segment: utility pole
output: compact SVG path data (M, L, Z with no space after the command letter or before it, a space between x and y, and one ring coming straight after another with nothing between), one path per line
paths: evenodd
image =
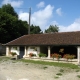
M30 34L30 27L31 15L31 8L29 8L29 25L28 30L28 34Z

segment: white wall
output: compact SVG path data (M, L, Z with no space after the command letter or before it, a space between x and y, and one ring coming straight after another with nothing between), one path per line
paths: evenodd
M29 48L28 46L27 53L27 54L34 53L32 54L36 54L37 57L40 52L40 47L36 47L35 45L33 49L33 46L30 46ZM35 51L35 49L36 49L36 50Z
M16 52L17 55L19 55L19 51L20 53L19 48L20 47L16 47L16 50L15 47L11 47L10 52Z

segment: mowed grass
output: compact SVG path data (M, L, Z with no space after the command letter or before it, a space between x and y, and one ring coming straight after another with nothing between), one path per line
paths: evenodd
M32 63L36 64L47 65L60 67L65 67L73 69L79 69L78 65L73 64L71 63L67 63L55 62L42 61L29 60L25 59L18 59L20 60L15 60L17 63L17 61L21 61L27 63ZM1 60L6 61L11 60L11 58L7 57L0 57L0 61L3 61Z
M10 57L2 56L0 56L0 61L4 60L5 61L10 60Z
M67 63L55 62L42 61L27 60L25 59L20 59L19 61L30 63L38 64L47 65L60 67L67 67L73 69L79 69L78 65L76 65L71 63Z

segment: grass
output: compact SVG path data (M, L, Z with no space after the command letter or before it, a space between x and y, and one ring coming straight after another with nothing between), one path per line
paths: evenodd
M49 67L44 66L46 67L43 67L44 70L48 68Z
M22 60L17 60L20 61L30 63L38 64L47 65L60 67L65 67L73 69L79 69L78 65L73 64L69 63L63 63L57 62L53 62L41 61L36 61L32 60L20 59Z
M56 79L57 79L60 77L58 76L53 77Z
M62 74L63 73L58 73L55 75L61 76Z
M62 69L60 69L60 72L64 72L64 70Z
M0 59L1 62L3 60L6 61L11 59L9 57L1 56Z
M76 70L76 72L79 72L80 70Z
M78 78L80 78L80 75L77 75Z
M60 67L64 67L74 69L80 69L78 66L78 65L73 64L69 63L65 63L57 62L53 62L41 61L28 60L24 59L20 59L18 60L14 60L16 61L20 61L28 63L26 64L31 63L38 64L47 65ZM8 57L2 57L1 55L0 60L1 62L2 60L5 61L12 59ZM61 69L60 72L63 72L63 69ZM48 67L43 67L46 68Z

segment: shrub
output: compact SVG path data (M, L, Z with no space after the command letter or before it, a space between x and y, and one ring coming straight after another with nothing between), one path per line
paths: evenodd
M46 57L46 54L42 53L39 53L39 57Z
M55 75L61 76L62 74L63 73L58 73Z
M74 59L75 57L75 55L66 54L62 57L65 58L67 59L68 62L68 59Z
M60 72L64 72L64 70L62 69L60 69Z
M29 56L31 57L36 56L36 54L30 53Z
M62 56L59 54L55 53L53 54L52 55L53 59L56 58L57 58L58 61Z
M16 52L11 52L11 54L12 56L16 55Z

